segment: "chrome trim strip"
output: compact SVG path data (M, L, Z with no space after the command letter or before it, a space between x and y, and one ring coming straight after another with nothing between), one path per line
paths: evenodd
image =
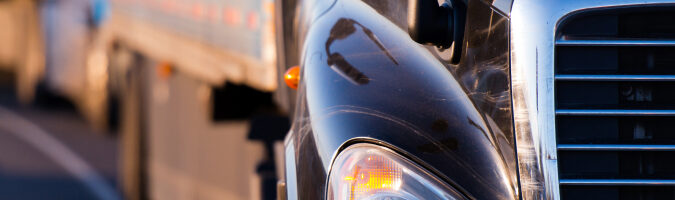
M556 200L560 199L555 131L555 90L554 64L556 40L556 28L561 20L572 13L593 9L629 6L660 5L675 5L672 0L549 0L515 0L510 13L511 19L510 31L512 98L519 174L521 186L521 195L523 200Z
M600 186L598 185L607 186L675 186L675 180L658 180L636 179L561 179L560 182L561 185L587 185Z
M560 81L675 81L675 75L555 75L555 80Z
M675 110L603 110L595 109L597 110L591 109L559 109L556 111L556 115L561 116L675 116Z
M297 200L299 195L298 192L298 188L296 162L296 155L294 141L291 135L295 133L291 130L287 135L285 141L284 140L285 146L284 158L285 170L284 178L285 183L286 195L286 199L291 200Z
M559 39L555 41L557 46L675 46L675 41L671 40L571 40Z
M675 145L642 145L620 144L561 144L557 144L558 150L569 151L675 151Z

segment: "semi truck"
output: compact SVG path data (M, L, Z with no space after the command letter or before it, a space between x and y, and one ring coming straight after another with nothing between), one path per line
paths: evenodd
M295 59L300 67L297 94L291 129L285 139L284 179L278 184L280 199L520 199L524 200L595 199L675 199L674 136L672 128L675 104L674 86L675 2L670 0L394 0L283 0L287 3L284 16L295 20L285 26L285 41L287 60Z

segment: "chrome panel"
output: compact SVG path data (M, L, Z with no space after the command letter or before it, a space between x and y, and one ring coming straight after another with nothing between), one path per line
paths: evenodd
M562 81L675 81L675 75L555 75L555 80Z
M493 0L491 5L498 10L508 16L510 13L511 7L513 3L513 0Z
M650 4L657 5L673 4L672 0L570 0L515 0L512 6L511 14L511 63L514 122L516 134L522 199L526 200L543 199L560 199L557 163L557 151L555 137L554 68L554 49L556 41L555 32L560 20L571 13L596 8L604 8Z
M286 136L284 140L284 144L285 150L284 155L285 173L284 177L286 193L286 199L290 199L293 200L298 199L297 180L296 167L296 163L295 156L296 158L295 147L294 142L292 138L294 133L292 129Z
M613 144L604 144L606 145L598 144L558 144L558 150L575 151L675 151L675 145L635 145Z
M675 46L675 41L671 40L570 40L560 39L556 41L556 46Z
M671 186L675 185L675 180L656 180L634 179L563 179L559 181L561 185L590 185L613 186Z
M585 109L558 109L555 113L556 115L573 116L675 116L675 110L599 110L589 109L591 110Z

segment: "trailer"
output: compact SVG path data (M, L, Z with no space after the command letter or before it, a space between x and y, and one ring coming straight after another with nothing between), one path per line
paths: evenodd
M287 97L280 97L274 92L278 85L279 65L276 58L275 3L271 0L112 0L111 4L112 16L101 31L102 37L106 41L108 62L108 90L113 103L118 101L117 115L120 140L120 181L125 198L132 199L271 199L274 192L262 192L270 185L274 188L276 174L271 142L260 142L267 139L280 140L287 131L288 122L284 117L288 111L287 103L279 103ZM262 137L249 127L260 125L255 121L271 122L264 131L274 132Z

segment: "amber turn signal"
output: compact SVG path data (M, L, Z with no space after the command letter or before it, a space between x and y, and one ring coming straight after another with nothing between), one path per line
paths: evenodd
M299 74L300 70L299 66L294 66L290 68L284 73L284 80L287 86L293 89L297 89L299 84L300 78Z

